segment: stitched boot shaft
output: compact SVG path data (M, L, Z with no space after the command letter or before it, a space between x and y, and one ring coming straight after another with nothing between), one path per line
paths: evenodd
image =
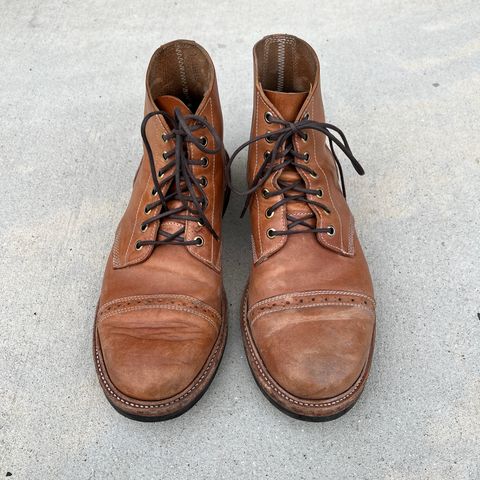
M113 247L106 266L95 325L94 353L101 384L110 402L124 414L141 419L167 418L181 413L195 403L207 387L219 363L226 339L225 304L221 270L221 219L225 200L224 163L226 157L222 143L223 127L214 68L206 51L194 42L179 40L160 47L153 55L146 76L145 118L141 125L144 153L134 180L130 201L117 229Z
M351 406L363 389L372 353L375 324L373 292L369 271L355 231L354 219L345 200L345 188L338 153L343 151L357 172L363 175L363 169L353 155L342 131L326 122L320 88L319 62L312 48L302 40L288 35L272 35L258 42L254 48L254 105L248 162L249 206L252 233L253 263L245 300L243 326L245 345L252 370L259 384L276 404L293 414L318 419L335 415Z

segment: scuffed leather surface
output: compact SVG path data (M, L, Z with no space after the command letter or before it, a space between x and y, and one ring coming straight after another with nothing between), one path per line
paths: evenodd
M355 231L353 218L341 190L335 164L322 133L309 131L307 141L295 140L297 151L310 153L309 166L318 173L317 179L296 168L308 189L323 189L322 202L331 210L330 214L316 206L312 207L317 228L335 226L335 235L308 233L267 238L267 229L286 230L286 205L276 209L273 218L266 218L265 211L281 197L264 198L261 191L257 191L250 206L253 252L253 263L247 291L248 327L245 338L251 337L253 342L250 360L254 361L257 351L264 366L256 365L255 371L261 372L264 367L268 372L260 381L280 404L295 405L296 414L324 415L319 409L325 407L331 413L343 407L326 407L329 399L338 398L358 381L371 356L375 325L375 307L372 284L368 267ZM265 94L260 78L267 84L269 79L262 73L272 67L265 68L265 50L260 47L266 41L270 52L276 52L271 43L283 35L264 38L254 49L255 75L254 109L252 124L252 137L280 128L264 120L266 111L282 118L281 112L290 116L296 108L295 120L301 120L307 113L312 120L326 122L321 96L318 59L309 46L295 37L286 36L288 48L298 48L306 58L295 59L294 66L285 65L285 75L299 75L314 72L308 95L300 108L281 102L298 102L298 96ZM252 181L263 159L264 151L271 149L271 144L262 139L250 147L248 162L248 180ZM282 173L278 172L270 177L265 186L269 190L278 188L277 180ZM302 215L305 208L292 206L288 214ZM308 81L304 78L296 82L293 77L291 82L304 88ZM314 402L307 407L302 407L302 398ZM299 64L312 63L302 70ZM316 407L315 401L326 403ZM270 99L281 103L274 105Z
M146 298L128 298L113 311L100 312L97 326L101 342L102 353L108 374L118 390L130 397L150 401L168 398L185 389L202 368L214 344L219 331L220 318L216 312L210 310L194 299L168 295L159 302L154 297Z
M139 401L151 402L170 398L185 390L204 369L211 371L218 365L220 354L214 359L215 367L205 365L220 335L225 336L223 289L221 269L221 242L196 222L187 221L185 238L189 240L200 234L204 240L203 246L160 245L156 247L144 246L138 251L135 247L137 240L155 240L159 226L157 222L149 225L144 233L140 228L147 215L155 215L156 211L145 213L145 206L155 200L152 192L154 185L145 153L134 180L130 202L117 230L113 247L106 265L96 321L98 346L111 387L106 384L106 390L115 396L114 400L132 406L131 402L120 398L120 394ZM179 86L165 84L165 79L159 72L165 73L166 66L157 66L158 61L176 61L177 48L188 50L192 62L197 54L200 58L198 69L193 64L185 68L191 75L195 74L192 84L196 94L203 84L207 85L204 95L195 113L206 116L221 138L223 133L221 112L213 64L204 50L193 42L181 40L159 48L154 55L147 74L146 114L159 109L153 102L154 95L182 92ZM223 207L224 175L222 154L206 155L193 146L190 151L192 159L208 156L208 167L198 166L193 167L195 175L207 177L208 182L205 192L208 198L207 216L217 233L221 235L221 219ZM147 125L147 135L151 144L157 170L165 163L161 153L174 147L174 140L165 142L161 135L170 130L162 117L154 116ZM181 402L165 402L169 415L177 408L183 408L188 401L185 393ZM162 230L177 229L180 223L166 220L162 224ZM204 135L212 143L209 132L199 131L197 135ZM223 345L216 348L223 351Z

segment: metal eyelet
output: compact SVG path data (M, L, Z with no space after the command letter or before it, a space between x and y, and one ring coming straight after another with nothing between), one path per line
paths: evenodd
M310 116L308 112L303 116L303 120L307 120L311 117Z
M264 117L265 121L270 124L272 122L272 118L273 116L271 112L267 111L266 113L265 111Z
M266 142L269 143L273 143L274 141L273 139L268 136L266 137L265 138ZM271 131L267 131L267 133L269 136L272 132Z
M323 196L323 191L322 189L318 189L317 194L316 192L316 196L319 198L322 198Z
M197 221L197 224L201 227L205 226L205 221L202 219L201 219Z
M151 208L149 208L146 206L144 210L145 214L147 214L147 215L151 212Z
M141 250L143 247L142 243L141 245L140 242L141 241L137 241L135 245L135 249L137 250Z
M164 176L164 172L160 171L158 173L158 178L163 178Z
M327 227L329 230L328 232L327 230L327 235L332 236L334 236L336 231L335 230L334 226L330 225Z
M272 228L271 228L266 231L266 234L269 239L273 239L275 236L274 234L276 230Z
M200 186L205 187L207 186L208 182L206 177L204 176L202 176L199 181Z
M265 150L263 157L264 155L264 160L268 160L270 158L267 158L271 155L271 151L267 150L266 152Z
M308 152L305 152L303 155L303 160L306 164L307 162L308 164L309 160L310 157Z
M198 242L195 245L199 247L203 246L204 245L204 241L203 237L199 236L198 236L194 238L194 241Z
M163 141L165 142L163 143L167 143L168 141L168 139L166 137L167 135L165 131L161 136Z
M265 212L265 217L269 219L273 217L275 212L276 211L273 211L269 208L267 208Z
M206 168L208 166L209 162L208 158L207 157L203 157L200 159L201 165L202 167Z
M206 146L208 144L208 140L205 136L201 136L199 139L201 144L204 146Z
M262 190L262 194L264 198L269 198L268 196L270 192L267 188L265 188Z
M310 175L312 178L318 178L318 174L315 172L311 172Z
M163 159L166 161L168 160L168 152L166 151L165 150L162 154Z
M142 224L141 227L141 231L144 232L148 229L148 224Z
M309 137L307 132L306 134L305 132L304 137L301 137L302 140L305 144L307 142Z
M153 195L151 196L156 196L158 192L157 192L156 188L153 188L151 194Z

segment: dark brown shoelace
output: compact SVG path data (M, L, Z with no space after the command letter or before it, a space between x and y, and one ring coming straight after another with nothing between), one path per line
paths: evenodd
M150 224L168 219L183 221L195 221L207 228L217 240L218 236L205 214L208 203L207 197L203 189L206 185L206 177L196 178L191 167L195 165L207 166L208 160L204 157L198 161L190 159L188 151L188 143L192 144L205 154L214 154L224 152L223 143L216 131L203 116L191 114L183 115L178 108L175 108L173 117L164 111L155 111L146 115L141 126L141 133L148 157L154 187L153 194L160 198L156 201L146 205L145 209L147 213L160 206L159 213L144 221L142 225L142 231ZM170 133L162 135L164 141L175 138L175 148L162 154L167 164L157 171L152 150L146 134L146 127L150 119L155 116L163 116L171 129ZM204 241L199 237L189 241L184 238L185 225L172 233L159 229L155 240L139 240L136 245L138 249L145 245L160 245L164 244L179 245L201 245ZM208 149L206 137L193 135L201 129L208 129L214 140L214 147ZM172 181L165 194L162 193L162 186ZM179 203L181 204L174 207L170 205Z
M274 117L269 113L268 122L280 124L283 128L252 138L238 147L229 159L227 170L227 183L233 192L247 196L241 216L243 216L248 208L253 194L260 189L271 175L288 167L305 171L313 177L317 177L317 172L307 166L308 154L301 153L296 150L293 143L293 138L296 134L305 141L308 137L307 130L315 130L321 132L326 136L339 173L343 195L346 197L346 192L342 168L336 154L334 146L338 147L350 160L354 168L359 175L364 175L364 170L354 156L342 131L334 125L311 120L307 117L297 122L290 122ZM272 150L264 155L264 160L247 191L239 191L233 186L231 178L231 165L242 149L264 138L274 144ZM330 210L325 204L308 198L308 194L321 197L319 190L307 189L302 178L294 182L287 182L279 177L277 184L279 188L271 192L266 189L262 190L265 198L280 197L278 201L267 210L267 215L272 215L275 210L290 202L302 202L306 204L317 206L329 214ZM316 218L314 214L312 214L299 218L287 214L287 230L270 232L272 236L287 235L307 232L312 233L330 233L330 227L324 228L315 228L306 221ZM298 226L305 227L300 229L293 229Z

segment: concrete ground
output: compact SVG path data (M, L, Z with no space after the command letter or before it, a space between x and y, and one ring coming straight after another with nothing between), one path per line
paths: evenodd
M0 190L0 289L0 478L25 479L415 479L480 479L480 291L480 131L480 5L477 0L356 1L328 2L318 1L235 2L221 1L55 1L0 0ZM98 385L91 354L92 324L104 266L116 227L130 194L131 183L141 154L140 126L144 95L144 75L151 53L161 44L176 38L192 38L207 47L216 65L226 127L226 145L230 151L249 136L252 86L251 45L265 33L290 32L309 40L321 57L324 98L328 119L343 129L368 174L358 178L345 161L349 199L372 272L378 301L378 335L372 373L362 398L348 414L331 423L313 424L291 419L272 407L259 391L249 371L239 332L239 303L249 268L250 245L247 220L239 221L241 199L234 197L225 220L225 280L230 305L228 345L218 374L204 398L185 415L164 423L144 424L125 419L111 408ZM237 183L243 181L245 154L234 169Z

